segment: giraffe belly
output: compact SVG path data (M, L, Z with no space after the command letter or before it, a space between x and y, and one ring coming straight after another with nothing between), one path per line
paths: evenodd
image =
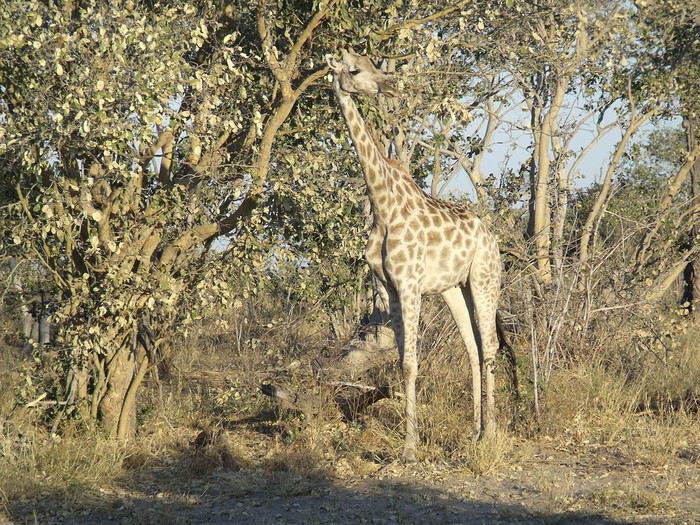
M432 250L421 250L417 248L409 251L399 250L385 254L382 263L383 272L397 289L401 289L401 283L414 282L421 294L437 294L455 286L460 286L466 284L473 259L473 253L455 252L450 249L445 249L440 253L436 253Z
M446 250L443 256L433 258L432 260L428 257L426 261L424 273L422 281L422 294L438 294L452 287L465 285L469 276L469 270L471 266L473 258L472 254L455 253L451 250Z

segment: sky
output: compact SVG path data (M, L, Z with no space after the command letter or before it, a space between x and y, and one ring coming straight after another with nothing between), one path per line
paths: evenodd
M497 176L509 168L517 173L524 161L531 156L530 146L533 140L528 126L529 114L524 106L514 103L508 111L502 115L507 124L499 126L482 160L481 173L485 177L491 174ZM572 183L572 189L579 189L601 181L604 176L615 148L625 130L616 125L602 137L580 162ZM595 115L581 127L571 140L570 148L575 154L568 163L569 168L581 151L592 141L596 134ZM559 126L576 122L585 114L575 96L568 96L560 113ZM474 189L466 173L462 172L446 188L441 195L467 195L474 201ZM647 122L633 137L632 143L643 139L651 129L666 126L680 126L678 121ZM601 123L603 127L614 122L618 116L613 105ZM479 125L476 121L471 132Z

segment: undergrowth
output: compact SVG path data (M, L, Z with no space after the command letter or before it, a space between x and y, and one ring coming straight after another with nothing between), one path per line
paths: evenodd
M0 405L3 423L0 438L0 495L5 503L49 492L69 501L89 491L109 485L128 486L130 480L168 468L171 476L207 476L221 470L262 470L288 480L290 494L294 494L294 475L306 478L342 478L368 475L400 458L404 425L401 397L380 400L348 422L333 404L331 389L321 387L312 379L311 361L319 355L338 352L343 342L329 340L329 326L321 326L318 318L308 320L300 310L287 317L268 303L259 317L267 322L252 323L250 313L234 312L221 319L209 319L173 345L182 348L169 362L150 375L139 399L139 433L127 444L114 443L96 432L81 432L80 422L66 421L53 435L41 422L41 407L25 408L13 403L19 376L14 372L29 357L6 345L3 349L5 372L0 375ZM546 438L572 447L603 446L634 462L660 468L676 456L699 462L700 426L697 413L700 396L700 356L694 346L700 331L691 327L677 340L672 353L661 359L634 343L586 356L585 348L576 348L577 359L555 369L541 390L540 414L533 411L528 348L516 347L520 373L520 401L513 398L499 369L497 400L500 430L495 438L476 442L471 432L471 399L468 362L457 333L447 313L438 302L425 301L420 342L419 411L421 438L420 455L423 462L442 464L477 476L500 470L515 461L512 451L523 440L537 441ZM297 392L313 389L327 400L319 414L308 416L280 406L260 393L260 383L271 381ZM388 366L381 375L399 393L402 380L397 366Z

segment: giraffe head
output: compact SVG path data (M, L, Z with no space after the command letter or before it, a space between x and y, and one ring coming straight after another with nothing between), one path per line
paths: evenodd
M325 57L333 75L339 86L344 92L376 95L380 93L394 97L399 95L390 76L377 68L368 57L357 54L351 50L341 49L342 60L337 60L329 53Z

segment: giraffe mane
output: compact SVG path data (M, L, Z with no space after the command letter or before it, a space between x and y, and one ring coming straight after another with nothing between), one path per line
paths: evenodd
M388 157L383 146L381 141L375 129L368 125L367 128L369 132L369 136L374 143L382 158L386 163L397 169L402 169L402 165L398 160Z

